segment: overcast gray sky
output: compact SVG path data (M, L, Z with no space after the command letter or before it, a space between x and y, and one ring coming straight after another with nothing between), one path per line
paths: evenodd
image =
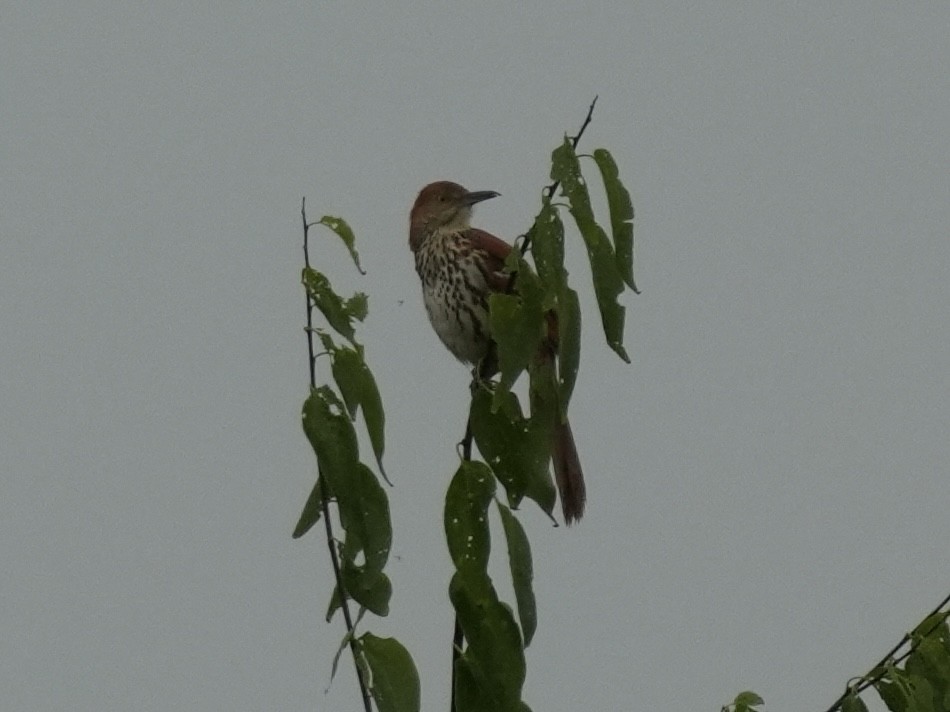
M0 536L0 696L4 710L348 710L359 706L349 659L325 696L342 623L321 621L332 586L325 545L316 535L294 543L289 536L316 472L298 421L307 385L301 265L300 196L307 195L312 216L342 214L356 230L367 276L359 279L335 240L318 236L314 258L342 290L368 291L372 313L361 334L389 412L387 467L395 530L392 615L365 625L408 645L421 671L425 709L447 709L451 612L445 591L451 570L441 530L441 506L464 425L468 373L443 350L426 321L407 243L407 212L420 185L441 178L503 193L475 213L478 225L509 238L525 231L537 210L552 148L579 124L593 95L601 98L581 149L611 149L637 204L637 276L644 295L627 300L629 367L607 350L591 309L571 418L589 481L588 513L580 527L554 529L529 505L522 514L534 547L540 628L529 653L525 697L534 710L717 709L741 689L755 688L773 711L823 709L948 591L950 284L950 3L581 3L281 3L7 2L0 16ZM570 249L572 278L590 303L583 250Z

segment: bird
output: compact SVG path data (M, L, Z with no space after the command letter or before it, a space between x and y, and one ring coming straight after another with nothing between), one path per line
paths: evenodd
M424 304L430 321L439 339L458 360L476 367L490 352L491 339L488 300L491 293L504 293L509 289L510 274L504 271L505 260L513 249L509 243L483 230L471 226L473 206L501 195L491 190L471 191L452 181L437 181L422 187L410 211L409 244L421 283ZM581 519L586 505L586 489L582 469L569 421L558 418L553 430L551 457L565 523L569 525ZM553 358L557 352L557 317L551 312L548 316L549 334L539 353L542 358ZM493 372L495 364L489 364L487 370Z

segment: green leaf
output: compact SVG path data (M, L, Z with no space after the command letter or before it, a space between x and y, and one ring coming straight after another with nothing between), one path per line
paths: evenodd
M326 215L319 220L317 224L321 224L329 228L341 238L347 248L356 267L361 274L366 274L360 263L359 256L355 247L355 236L351 228L342 218Z
M505 489L510 506L517 508L523 497L527 496L539 504L544 511L550 515L553 510L556 498L554 486L548 468L551 450L550 424L524 418L517 397L509 392L500 402L496 411L492 411L494 400L489 392L480 389L472 398L470 421L473 435L478 448Z
M874 686L882 700L891 712L906 712L908 703L907 697L902 686L896 684L892 682L878 681Z
M537 627L536 603L533 591L533 566L529 541L523 528L518 520L505 505L498 503L499 510L507 543L509 563L525 647L530 644Z
M568 407L576 381L579 365L581 345L581 312L577 293L572 289L566 288L559 299L559 351L558 366L559 404L562 422L566 419Z
M368 296L362 292L358 292L348 299L344 300L344 304L347 312L356 320L361 322L364 321L368 313Z
M942 688L950 688L950 654L942 644L936 638L928 637L920 642L913 655L921 660L922 667L931 683Z
M318 522L322 514L322 503L323 503L321 482L319 478L312 489L292 534L292 538L297 539L301 537L309 531L312 526Z
M382 572L391 550L392 534L388 501L384 491L370 469L364 463L358 463L344 493L338 497L341 524L346 534L340 553L345 590L349 596L376 614L382 616L387 615L392 589L390 581Z
M405 647L394 638L380 638L366 632L356 640L366 666L371 693L379 712L417 712L420 708L420 681L412 659Z
M913 687L904 671L891 664L885 665L886 675L874 685L881 698L892 712L906 712L913 697Z
M844 698L841 705L841 712L868 712L868 708L862 699L853 692Z
M496 342L500 379L497 389L498 394L508 392L533 355L539 340L536 336L540 327L540 321L536 324L531 324L521 297L513 294L495 293L489 296L490 326L492 336Z
M764 702L762 698L753 691L743 691L738 694L734 700L733 704L737 706L744 706L749 707L763 704Z
M385 492L370 469L363 463L358 462L345 494L338 496L341 523L346 532L346 538L340 553L345 561L354 561L361 552L365 558L362 566L368 574L376 574L382 571L387 561L391 549L392 533L389 506Z
M603 178L610 216L617 268L624 281L634 292L640 293L634 281L633 266L634 235L633 230L634 209L629 193L619 178L619 171L610 153L604 148L594 150L593 158L597 164Z
M519 628L510 609L499 601L487 575L466 577L457 571L450 585L450 598L457 613L459 622L468 644L460 659L461 669L467 677L466 703L474 699L481 701L481 710L519 710L521 693L526 671L523 647Z
M950 615L950 611L941 611L928 616L914 629L911 635L915 638L932 637L936 637L940 639L947 639L950 635L950 631L948 631L947 620Z
M358 448L356 436L352 423L346 414L344 405L333 391L325 385L312 390L309 398L305 401L302 414L304 431L316 454L321 475L326 478L326 483L331 494L341 498L349 479L354 476L358 462Z
M376 382L360 351L344 347L332 350L332 358L331 371L352 419L356 418L358 409L362 409L363 417L378 466L384 478L388 481L382 462L382 458L385 446L384 428L385 418L381 399Z
M342 607L342 600L338 586L334 586L325 616L325 620L327 623L331 622L332 618L336 611Z
M926 678L918 675L909 676L910 686L912 693L912 707L921 712L937 712L934 704L935 698L933 687Z
M531 237L531 250L541 282L550 286L553 293L557 296L566 286L566 272L564 268L564 228L557 210L551 205L550 198L544 197L541 209L529 233Z
M327 277L321 273L311 268L305 268L302 273L302 282L313 303L335 331L355 345L355 332L353 326L353 320L362 321L366 317L368 306L366 294L358 293L349 299L342 298L333 290Z
M449 551L456 568L461 572L482 572L486 571L490 548L490 536L487 518L487 509L495 491L494 479L488 467L483 463L475 461L463 461L450 483L445 499L444 523Z
M304 430L316 453L321 474L338 505L342 526L347 534L340 550L346 594L378 615L386 615L392 586L381 572L388 558L392 537L388 503L385 493L370 469L359 461L356 435L343 403L328 386L313 389L303 408ZM356 558L362 554L364 560L359 565Z
M543 303L544 293L537 275L533 272L517 251L512 251L506 266L514 267L518 274L516 294L493 293L489 298L490 322L490 332L497 346L498 364L501 381L496 389L497 398L503 397L509 390L517 378L535 356L546 333Z
M383 617L388 616L389 610L389 604L392 594L392 584L385 574L371 572L350 562L342 562L341 567L341 573L348 596L376 615Z
M615 252L604 231L596 221L594 217L586 184L580 170L579 162L570 141L565 138L564 143L552 153L551 178L561 182L561 193L568 199L571 213L585 242L591 267L595 292L607 343L623 360L629 363L629 357L622 345L625 311L616 298L625 291L623 278L617 267Z
M349 644L352 637L352 631L348 631L341 640L332 661L330 680L332 681L335 677L337 672L340 658L343 652Z

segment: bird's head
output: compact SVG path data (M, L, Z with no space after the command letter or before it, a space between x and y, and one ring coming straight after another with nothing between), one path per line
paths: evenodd
M416 199L410 214L410 244L415 250L421 240L421 234L439 231L459 231L467 229L470 225L472 207L477 203L501 195L493 191L469 191L457 183L446 181L440 181L429 184L422 189Z

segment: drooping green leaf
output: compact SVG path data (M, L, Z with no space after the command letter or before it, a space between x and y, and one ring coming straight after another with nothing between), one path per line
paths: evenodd
M388 500L384 491L370 469L364 463L358 463L345 497L338 497L341 523L347 534L340 553L345 561L355 562L358 555L362 554L364 558L362 567L369 575L375 575L382 571L387 561L391 549L392 533Z
M874 685L876 690L891 712L906 712L913 696L913 691L905 673L894 665L888 664L886 668L886 675Z
M332 351L331 371L352 419L356 419L358 409L362 409L363 417L378 466L383 477L388 481L382 462L382 458L385 446L384 432L385 418L382 403L376 382L360 351L343 347Z
M379 638L369 633L365 633L356 640L366 666L371 693L379 712L417 712L420 708L420 684L419 677L411 656L403 645L393 638Z
M321 516L323 503L321 482L318 478L304 506L303 510L293 531L292 538L296 539L301 537L309 531L312 526L318 522Z
M361 266L358 254L355 247L355 236L349 225L343 219L333 216L325 215L317 222L329 228L341 238L347 248L356 267L361 274L366 274Z
M579 367L581 344L581 312L577 293L572 289L566 288L562 293L559 299L559 347L558 370L559 404L562 421L566 419L568 406L573 392Z
M349 597L376 615L383 617L388 616L389 610L389 604L392 594L392 585L388 577L383 573L375 573L350 562L341 562L341 573L345 588Z
M925 670L927 670L927 675L935 680L941 678L950 684L950 653L940 642L938 638L929 636L921 641L915 651L914 655L920 658Z
M338 497L341 524L346 533L340 551L340 555L344 585L348 595L377 615L384 616L388 614L388 606L392 590L390 580L382 573L391 549L392 533L388 501L382 488L370 469L364 463L357 463L344 495Z
M841 712L868 712L868 708L862 699L857 695L852 692L842 700L841 708Z
M488 467L483 463L475 461L463 461L449 485L445 500L444 523L449 550L456 569L467 574L471 572L482 572L486 571L490 548L490 536L487 515L487 510L495 491L494 479Z
M585 243L591 267L595 292L607 343L624 361L630 362L623 345L623 335L625 308L616 300L624 290L623 277L617 268L615 252L603 229L595 220L586 183L581 173L578 160L570 141L565 139L564 143L552 153L551 178L561 182L561 192L568 199L570 210Z
M495 399L487 391L479 391L473 396L470 415L470 421L475 442L498 479L505 488L510 505L516 509L525 495L536 502L550 515L554 507L556 496L548 467L551 449L550 423L524 418L517 397L510 392L501 400L496 411L492 410Z
M537 617L535 597L533 591L533 566L529 540L519 521L506 506L498 502L498 509L500 513L507 544L510 569L524 641L524 647L529 646L537 627Z
M617 268L626 284L635 292L640 293L634 281L633 266L634 236L633 227L634 211L629 192L620 180L617 166L608 150L600 148L594 151L593 158L597 164L603 178L610 216Z
M487 680L477 678L478 671L470 660L463 656L459 656L455 662L455 712L479 712L490 709L493 702L489 693L489 684Z
M461 657L472 689L468 690L470 697L482 701L482 710L518 710L526 669L520 630L509 607L500 602L494 589L486 575L466 577L457 572L450 583L450 596L468 645Z
M543 302L544 294L538 277L530 268L517 251L513 249L505 266L518 273L516 294L492 294L489 298L491 336L496 343L500 381L496 389L496 400L504 396L537 352L542 339L545 335Z
M344 300L346 311L356 320L361 322L364 321L368 313L368 296L364 293L360 292L356 292L353 296L348 299Z
M362 321L366 317L368 306L366 294L358 293L349 299L342 298L333 290L327 277L321 273L311 268L305 268L302 273L302 282L313 303L335 331L352 343L356 344L353 320Z
M344 499L346 487L354 475L358 461L358 448L356 436L352 423L346 413L344 404L329 387L324 385L314 389L304 404L302 416L304 431L316 454L321 474L325 478L330 493L340 499Z
M941 639L945 631L945 624L942 619L931 616L925 624L918 627L912 635L913 650L907 658L905 664L905 671L913 683L914 691L913 699L919 704L929 705L936 710L945 710L950 708L950 654ZM922 704L918 698L926 698Z
M325 616L325 620L327 623L331 622L332 618L336 611L342 607L342 600L338 586L334 586Z
M941 639L945 639L950 636L948 629L947 622L950 611L940 611L930 615L921 622L914 630L911 635L915 638L934 637Z
M566 285L566 272L564 268L564 228L557 209L551 205L550 198L544 196L542 207L529 233L532 239L531 250L540 280L549 287L555 295L560 294ZM545 307L549 308L553 305L545 304Z
M338 668L340 658L343 652L349 644L352 637L352 631L348 630L341 640L336 651L332 661L330 680L332 681L335 678Z
M489 298L491 333L497 344L497 353L500 376L497 392L502 393L507 392L524 369L533 354L538 342L537 334L540 328L540 323L532 324L521 297L514 294L494 293Z
M531 233L533 239L532 251L540 280L548 291L544 303L544 308L553 309L557 319L548 331L556 338L558 346L559 380L558 397L562 420L566 418L567 410L578 372L581 343L581 312L577 293L567 285L568 272L564 267L564 230L557 211L551 204L549 198L544 197L541 213L536 217Z
M938 712L934 704L935 700L935 696L933 687L925 677L916 674L908 676L912 693L912 706L921 712Z

